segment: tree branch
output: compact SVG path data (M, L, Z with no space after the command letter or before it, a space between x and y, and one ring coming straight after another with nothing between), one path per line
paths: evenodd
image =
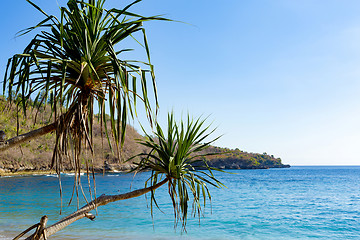
M38 239L44 240L44 235L47 237L52 235L74 222L85 217L89 217L88 211L89 212L100 206L102 206L112 202L138 197L156 189L168 182L168 178L165 179L153 186L146 188L140 189L130 192L122 194L114 195L106 195L104 194L92 201L75 212L71 214L52 225L46 228L43 225L43 234ZM35 233L25 239L29 240L37 239L36 233Z
M41 136L56 130L56 122L53 123L29 132L12 138L6 141L2 144L0 144L0 151L3 151L10 148L20 144L24 142L29 141L39 136Z

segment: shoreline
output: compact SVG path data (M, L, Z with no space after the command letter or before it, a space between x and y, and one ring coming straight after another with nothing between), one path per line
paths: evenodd
M53 175L57 175L56 171L52 169L39 170L29 169L13 169L1 168L0 166L0 177L16 176L37 175L47 175L51 174ZM107 164L106 162L105 166L101 167L97 166L98 167L94 167L94 173L121 173L128 172L136 167L135 166L134 164ZM75 174L74 170L63 170L65 171L61 171L61 173L66 174ZM82 174L86 174L88 170L84 169L80 169L80 173ZM91 174L92 173L91 169L89 169L89 173Z
M3 177L7 177L26 176L47 175L57 175L57 173L53 170L23 170L15 171L5 170L0 168L0 178ZM132 168L128 169L124 169L120 170L114 169L95 169L94 173L125 173L129 172ZM249 168L220 168L218 169L225 170L235 170L233 169L242 170L253 170L277 168L289 168L292 166L288 165L282 165L284 166L276 167L269 167ZM74 174L74 171L67 171L69 170L61 172L63 174ZM80 174L86 174L87 172L88 171L81 170ZM89 173L93 173L90 170Z
M33 176L40 175L38 176L49 175L57 175L57 173L53 170L29 170L25 171L7 172L0 172L0 178L3 177L7 177L26 176ZM120 171L114 170L116 171L95 171L95 173L123 173L127 171ZM74 174L74 171L63 171L62 174ZM86 171L81 171L80 174L86 174ZM91 171L88 172L91 173Z
M49 170L35 170L33 171L18 171L14 172L8 171L0 171L0 177L17 176L35 175L43 175L56 174L56 172L53 172Z
M4 230L0 230L0 240L10 240L12 239L20 233L15 234L17 233L14 231Z

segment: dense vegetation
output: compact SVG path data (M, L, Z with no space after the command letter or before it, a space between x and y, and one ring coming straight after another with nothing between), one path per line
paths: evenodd
M280 158L276 158L272 155L268 155L267 153L260 154L256 153L250 153L242 151L237 148L234 150L226 148L216 147L212 146L206 150L209 152L214 152L220 154L207 157L210 166L215 167L222 169L253 169L272 168L276 168L291 167L288 165L283 165Z

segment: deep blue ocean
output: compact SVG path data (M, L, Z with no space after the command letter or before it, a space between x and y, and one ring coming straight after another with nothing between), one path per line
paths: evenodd
M198 218L190 217L187 224L187 233L182 233L181 228L175 228L172 207L165 185L156 191L157 201L162 211L155 210L153 220L148 206L149 202L144 196L114 203L98 208L98 215L94 221L85 218L73 224L49 238L52 239L157 239L161 240L170 239L240 239L244 240L265 239L275 240L304 239L360 239L360 167L317 167L292 167L288 169L250 170L232 170L233 174L217 173L217 177L229 188L223 189L211 188L212 204L207 204L204 216L199 223ZM53 176L0 177L0 239L10 239L30 226L38 222L41 216L45 215L49 217L48 226L77 209L76 199L72 206L67 206L73 187L73 176L62 175L63 195L63 212L60 217L60 200L58 178ZM137 174L135 178L131 174L116 173L96 176L97 195L121 193L143 187L149 173ZM87 191L87 177L83 177L84 191Z

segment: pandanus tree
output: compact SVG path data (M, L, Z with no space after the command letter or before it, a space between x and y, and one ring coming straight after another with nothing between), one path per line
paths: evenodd
M113 9L108 10L104 8L105 0L91 0L85 1L69 0L66 7L60 7L60 18L47 14L30 0L26 0L44 15L45 19L35 26L24 30L19 33L21 35L40 30L21 54L17 54L9 59L3 87L8 94L10 102L13 101L13 95L21 97L19 103L25 114L30 100L35 102L33 106L42 107L44 103L50 102L54 119L53 123L27 134L8 140L7 144L0 146L4 149L42 134L56 131L56 140L53 159L53 164L59 170L62 159L68 156L70 146L74 151L72 158L75 162L74 166L77 170L79 163L79 155L82 149L82 143L86 143L92 150L92 129L94 117L94 106L98 106L98 115L111 147L118 150L124 141L127 118L136 116L136 103L141 101L145 107L148 119L152 122L154 117L151 105L157 109L157 95L153 67L150 62L149 50L143 23L152 20L167 20L157 16L145 17L129 12L129 8L141 0L135 1L121 10ZM124 54L132 49L118 49L123 41L130 38L135 39L145 50L147 57L147 62L124 60ZM110 110L110 126L106 127L106 102ZM154 93L153 102L148 95L148 85L151 85ZM114 139L114 145L110 139Z
M217 187L222 186L202 159L201 151L213 141L203 143L210 133L202 120L198 119L194 121L189 118L186 123L176 124L171 113L168 119L167 136L156 121L157 97L154 70L150 60L149 50L143 23L152 20L168 20L158 16L146 17L130 12L130 8L141 0L136 1L120 10L115 8L108 10L104 8L105 0L91 0L85 1L69 0L66 7L60 7L60 17L49 15L31 1L26 0L46 17L34 26L20 32L21 35L40 30L21 54L14 55L8 62L4 82L4 91L8 96L11 103L16 95L16 104L23 109L24 115L30 106L29 102L34 101L35 110L39 110L45 103L50 102L53 118L53 123L8 140L0 146L1 151L25 141L52 132L56 135L52 164L60 175L62 162L67 159L73 161L76 174L80 172L80 155L86 145L92 152L92 128L95 114L94 107L98 106L98 116L110 146L113 138L117 152L124 143L125 130L128 118L137 116L136 106L138 102L142 102L150 124L155 126L155 137L148 136L140 143L150 148L150 153L138 155L142 159L138 164L136 171L152 170L152 174L145 188L118 195L103 195L90 201L82 208L47 228L45 215L41 221L19 235L16 239L35 227L38 230L27 239L44 239L83 217L94 218L89 212L98 207L114 201L136 197L151 192L152 206L155 201L155 189L167 183L170 196L172 200L176 219L182 221L182 225L185 230L190 190L192 196L194 212L201 215L201 195L205 204L206 198L211 198L207 184ZM145 50L147 62L127 60L123 57L129 49L118 49L120 43L129 38L134 39ZM110 120L108 124L105 108L108 104L110 111ZM150 85L154 94L150 100L148 85ZM199 167L208 170L202 172Z
M182 121L178 124L174 121L174 113L168 114L168 125L165 133L157 122L153 135L146 134L146 138L139 141L139 143L149 148L149 153L141 153L136 156L142 157L137 167L134 171L151 171L151 176L146 183L152 186L156 186L164 181L168 181L168 192L174 208L175 224L181 221L183 230L185 230L188 211L188 203L191 198L193 202L192 209L194 216L198 215L199 219L202 214L202 203L205 208L207 198L211 200L210 192L207 184L217 188L225 187L213 174L212 170L221 171L221 170L209 167L205 161L205 157L217 153L208 153L204 150L219 137L209 141L206 139L215 131L209 129L210 125L205 126L205 121L200 118L194 120L188 115L186 122ZM151 190L151 210L154 204L157 206L155 199L155 192Z

